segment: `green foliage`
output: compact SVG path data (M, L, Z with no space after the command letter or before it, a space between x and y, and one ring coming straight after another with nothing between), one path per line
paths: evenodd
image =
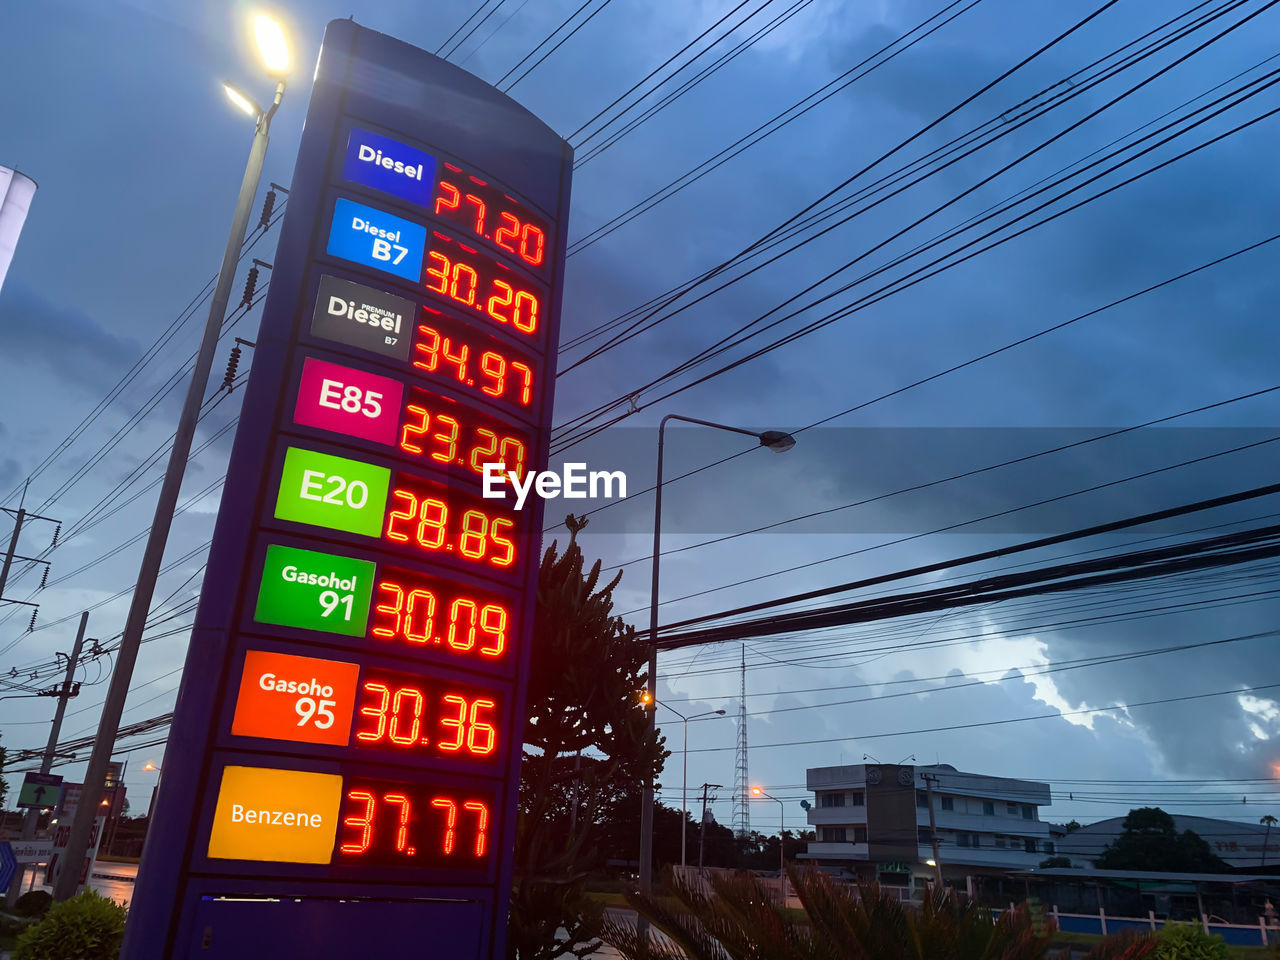
M515 856L516 875L508 924L508 957L524 960L547 960L564 955L585 956L595 948L600 912L585 895L586 876L603 861L601 831L623 811L638 809L640 786L665 756L660 740L649 733L647 713L638 708L637 693L646 682L647 649L630 626L612 614L612 593L622 574L602 587L600 560L587 572L575 534L586 523L569 516L570 543L562 555L554 541L544 554L539 578L520 789Z
M602 936L627 960L676 960L679 956L695 960L967 960L1043 960L1048 953L1049 931L1038 924L1025 905L993 919L989 910L952 891L937 891L928 896L917 914L876 884L861 884L856 891L837 884L820 871L789 869L788 874L806 913L803 918L772 900L769 889L751 873L712 877L705 887L682 881L671 882L674 897L660 898L628 894L628 901L667 938L642 945L632 925L606 919Z
M86 891L77 897L54 905L43 919L20 935L14 955L15 960L115 960L118 956L123 937L126 913L125 908L91 891Z
M1172 816L1158 808L1135 808L1124 820L1122 833L1094 862L1096 867L1104 869L1129 869L1180 872L1228 872L1231 868L1211 851L1209 843L1189 829L1178 835Z
M53 902L51 894L42 890L31 890L19 897L15 904L15 912L24 917L33 917L42 916L48 912Z
M1159 946L1154 954L1154 960L1231 960L1232 954L1221 936L1206 934L1199 924L1166 924L1157 936Z
M1039 868L1047 869L1052 868L1071 868L1071 858L1064 856L1053 856L1042 860L1039 864Z
M1161 943L1156 935L1148 933L1140 933L1130 929L1103 938L1082 960L1155 960L1156 953ZM1064 959L1069 955L1069 950Z

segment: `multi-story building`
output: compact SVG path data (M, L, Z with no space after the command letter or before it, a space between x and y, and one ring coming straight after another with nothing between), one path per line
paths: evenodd
M1050 786L1046 783L961 772L946 764L923 766L875 764L809 768L806 785L815 795L807 814L817 838L800 857L829 869L891 885L923 887L935 875L929 806L932 799L934 828L945 882L964 884L965 878L1033 868L1055 852L1049 824L1040 819L1040 808L1051 804Z

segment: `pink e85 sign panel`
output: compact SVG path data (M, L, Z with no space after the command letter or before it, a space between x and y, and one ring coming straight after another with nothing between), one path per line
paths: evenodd
M404 388L399 381L310 357L304 360L294 415L296 423L388 445L395 445Z

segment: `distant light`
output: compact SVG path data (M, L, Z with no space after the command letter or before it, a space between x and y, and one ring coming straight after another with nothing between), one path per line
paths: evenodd
M760 787L751 787L751 793L758 796L764 793Z
M925 860L926 865L932 867L936 867L936 861L932 859Z
M288 72L290 64L289 50L282 26L275 19L263 14L254 17L253 24L255 39L260 55L269 73L276 76L282 76Z
M32 200L37 188L35 181L23 174L7 167L0 166L0 287L2 287Z
M229 84L224 82L223 87L230 101L249 116L258 117L262 112L256 103Z

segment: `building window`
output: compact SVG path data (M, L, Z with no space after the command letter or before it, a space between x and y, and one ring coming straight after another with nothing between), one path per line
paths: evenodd
M1033 805L1025 804L1022 807L1022 818L1026 820L1031 820L1035 819L1035 808Z
M1044 852L1051 855L1055 853L1055 844L1051 841L1045 841L1043 853Z
M1004 849L1007 846L1006 837L1002 835L995 835L994 840L994 844L996 848Z
M867 828L865 825L854 825L852 829L853 833L852 843L868 843Z
M1007 805L1007 813L1015 816L1019 814L1019 804L1010 802Z
M971 835L972 847L975 848L979 848L981 845L981 835L976 833Z
M950 796L943 796L941 799L941 809L945 811L954 811L954 798Z
M931 844L933 839L931 830L927 827L918 827L918 843L925 844Z
M821 838L822 842L846 842L846 828L842 827L821 827Z
M851 804L853 806L864 806L864 792L859 790L860 791L854 791L850 794Z
M928 794L924 791L917 791L916 796L916 804L918 808L924 809L928 807Z
M1024 847L1026 853L1037 853L1037 840L1033 838L1026 838L1024 841Z
M971 835L969 833L957 831L956 836L956 843L958 847L969 847Z
M994 802L990 801L983 801L983 816L994 816L995 806Z
M843 807L845 804L845 796L843 792L827 792L818 795L819 807Z

